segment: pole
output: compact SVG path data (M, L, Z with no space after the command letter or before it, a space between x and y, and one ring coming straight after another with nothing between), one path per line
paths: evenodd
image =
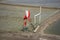
M34 15L34 25L36 22L36 17Z
M40 11L39 20L39 25L41 22L41 5L40 7Z

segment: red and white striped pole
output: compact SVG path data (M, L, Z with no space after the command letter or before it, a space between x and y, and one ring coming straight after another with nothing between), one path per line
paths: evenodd
M30 10L26 10L26 16L28 20L29 22L30 20Z
M24 26L28 25L27 24L26 20L28 19L29 22L30 20L30 10L26 10L25 12L24 21Z

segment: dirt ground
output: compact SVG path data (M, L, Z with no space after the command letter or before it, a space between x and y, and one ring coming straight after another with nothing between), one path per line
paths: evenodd
M44 35L38 34L40 33L35 33L23 32L19 33L21 32L17 33L13 33L9 32L11 33L5 32L6 33L3 32L1 33L0 34L0 40L60 40L60 39L54 36L54 37Z

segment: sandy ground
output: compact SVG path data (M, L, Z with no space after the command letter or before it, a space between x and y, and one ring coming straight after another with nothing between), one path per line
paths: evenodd
M20 32L20 28L22 25L23 24L23 20L22 21L26 8L27 10L31 10L31 18L33 18L33 16L36 14L39 13L40 10L39 10L39 8L36 8L36 7L11 6L11 5L2 5L2 4L0 4L1 6L0 6L0 38L1 40L40 40L40 38L43 38L44 39L44 38L48 40L60 40L54 37L52 38L52 37L45 36L43 35L42 36L39 34L38 33L35 34L35 33L22 32L22 33ZM52 13L55 12L56 10L59 10L59 9L48 9L48 8L46 9L46 8L42 8L42 20L46 19L47 18L47 16L51 16ZM20 25L21 22L21 25ZM33 19L32 20L33 20ZM32 21L33 22L33 21Z
M16 30L15 31L19 29L23 26L23 17L25 13L25 10L30 10L31 14L32 23L34 23L34 15L38 14L40 10L40 8L38 7L32 7L22 6L18 6L8 5L0 4L1 5L0 8L0 29L5 30L11 31L9 30L13 31ZM58 9L54 9L42 8L41 18L41 22L45 20L43 19L45 19L52 15L52 13L56 11L56 10L60 10ZM37 19L37 25L39 23L39 19ZM13 29L14 29L14 30L13 30Z
M7 33L3 32L1 33L0 34L0 40L42 40L40 39L47 40L60 40L60 36L58 39L56 36L53 36L51 37L52 36L42 35L38 33L34 33L24 32L19 33L21 32L17 33L15 33L11 32L13 33L9 32L11 33L5 32Z

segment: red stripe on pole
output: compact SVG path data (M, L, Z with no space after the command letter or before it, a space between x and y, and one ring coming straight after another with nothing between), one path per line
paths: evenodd
M24 27L26 27L26 23L27 24L25 20L24 22Z
M30 22L30 11L28 11L28 19Z
M27 19L26 14L24 17L24 20Z

